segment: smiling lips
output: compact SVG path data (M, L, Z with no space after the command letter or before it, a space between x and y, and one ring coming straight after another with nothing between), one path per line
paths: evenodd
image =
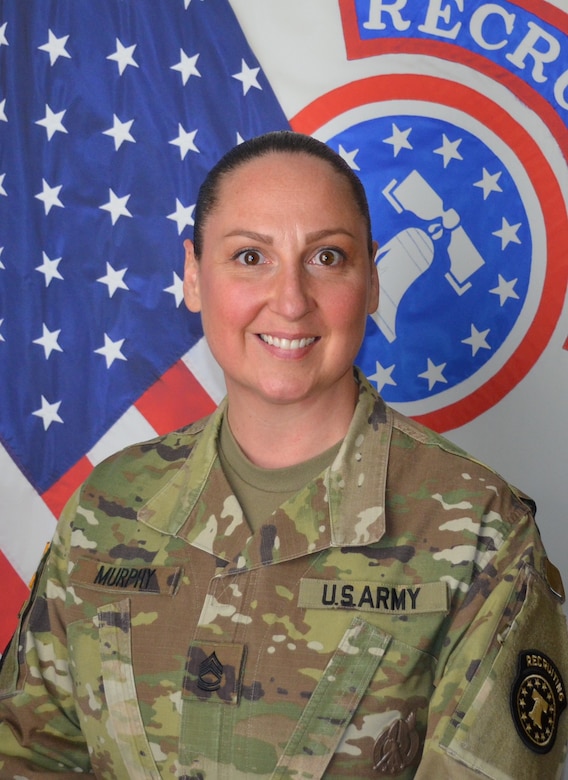
M305 348L316 341L315 337L289 339L287 338L282 338L265 334L259 334L260 339L267 344L283 350L293 350Z

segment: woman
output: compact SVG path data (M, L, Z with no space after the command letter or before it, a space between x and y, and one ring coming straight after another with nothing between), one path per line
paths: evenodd
M194 243L186 242L185 300L191 310L201 312L205 334L226 378L227 398L210 418L118 454L100 466L68 505L1 675L0 777L44 777L51 771L73 778L78 770L99 778L403 778L556 777L568 728L564 685L568 654L558 575L547 560L531 514L531 502L445 440L389 409L353 364L363 337L366 317L377 308L378 288L367 203L360 181L340 158L316 140L286 132L258 137L234 149L208 174L196 206Z

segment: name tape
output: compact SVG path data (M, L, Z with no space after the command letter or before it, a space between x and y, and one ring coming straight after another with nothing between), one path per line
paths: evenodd
M137 593L145 593L157 595L172 595L176 592L180 579L182 571L181 567L171 566L154 567L125 565L82 558L77 561L71 576L71 581L75 584L92 588Z

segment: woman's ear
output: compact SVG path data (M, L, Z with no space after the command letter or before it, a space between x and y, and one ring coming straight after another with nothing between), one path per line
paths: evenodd
M193 312L197 312L201 311L201 301L199 283L199 263L195 255L193 242L189 239L184 240L185 255L184 276L183 287L184 299L186 307Z
M377 266L375 261L378 251L378 243L373 240L373 253L371 259L371 287L369 299L368 314L372 314L377 311L379 303L379 296L380 290L378 272Z

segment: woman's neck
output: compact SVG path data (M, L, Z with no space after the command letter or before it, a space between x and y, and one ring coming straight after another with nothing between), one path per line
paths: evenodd
M307 399L301 403L287 404L278 404L251 402L240 393L228 393L228 418L232 433L242 450L252 463L264 468L281 468L297 464L310 459L331 447L345 436L351 422L358 394L358 387L354 380L352 393L349 397L345 393L333 402L327 398L324 403L321 398Z

